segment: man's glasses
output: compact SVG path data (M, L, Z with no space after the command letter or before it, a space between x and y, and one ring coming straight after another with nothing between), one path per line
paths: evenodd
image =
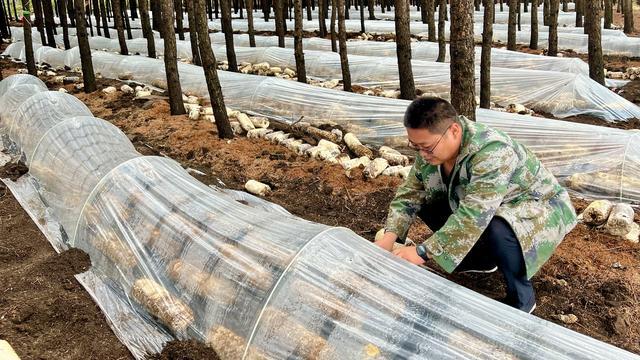
M423 147L415 144L408 140L408 147L412 149L432 155L434 151L441 141L444 136L451 126L450 124L441 135L437 142L432 146L428 148Z

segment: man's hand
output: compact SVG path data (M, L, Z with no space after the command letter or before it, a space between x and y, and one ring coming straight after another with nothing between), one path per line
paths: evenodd
M408 261L413 264L417 265L421 265L425 263L424 259L422 259L417 253L416 246L404 246L393 251L393 254Z
M388 251L391 251L395 242L397 238L396 234L392 232L385 232L382 238L374 243L375 244Z

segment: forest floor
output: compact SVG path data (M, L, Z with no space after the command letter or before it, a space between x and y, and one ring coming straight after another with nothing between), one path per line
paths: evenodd
M384 176L369 181L362 176L347 179L341 167L299 156L283 147L264 140L241 137L228 141L218 140L215 126L205 121L191 121L185 116L170 116L168 102L160 96L150 100L135 100L119 91L113 94L96 93L88 95L75 90L72 85L65 85L68 91L87 104L95 116L110 121L125 132L142 154L170 156L184 166L200 170L207 175L196 178L207 184L224 184L231 189L242 189L246 180L253 179L268 183L274 189L265 199L283 206L296 216L333 226L345 226L371 241L383 224L389 203L401 180ZM8 190L0 185L0 283L4 284L0 298L0 338L8 340L23 359L57 358L64 359L127 359L132 357L111 331L103 314L72 276L90 267L89 258L76 250L57 255ZM552 258L532 280L539 300L534 315L636 353L640 351L640 246L580 224L569 233ZM492 298L502 298L505 289L500 275L450 275L438 271L442 276ZM193 344L178 343L166 348L160 359L201 358L202 348ZM410 237L419 241L428 236L429 230L424 224L418 223L411 228ZM23 66L1 60L5 78ZM565 325L558 319L560 314L575 314L579 322ZM611 124L594 118L575 118L570 120L611 126ZM113 80L99 79L99 88L121 84ZM574 198L574 205L579 212L585 208L587 202ZM640 128L638 123L612 125L627 128ZM17 172L5 167L0 177ZM640 93L634 92L633 102L640 103ZM42 77L52 90L60 88ZM640 81L636 80L627 87L639 88ZM636 221L640 221L640 214L636 213Z

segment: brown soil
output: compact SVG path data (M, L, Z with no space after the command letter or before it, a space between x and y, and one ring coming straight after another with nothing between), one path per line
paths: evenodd
M86 103L95 115L113 123L123 130L141 153L149 155L164 155L174 158L185 166L203 171L206 176L195 176L205 183L219 185L222 181L228 188L241 189L247 179L256 179L270 184L274 190L266 199L283 206L294 214L316 222L350 228L369 240L383 224L388 204L401 180L387 177L366 181L360 174L352 179L347 178L340 167L301 157L280 146L261 140L249 139L242 137L227 141L217 140L215 126L205 121L191 121L185 116L170 116L168 103L161 97L150 100L133 100L131 95L96 93L89 95L75 91L72 85L65 85L68 90ZM640 353L640 245L632 244L579 224L566 238L552 258L533 279L538 296L538 307L534 315L558 323L559 314L575 314L579 320L576 324L562 325L636 353ZM71 352L80 349L104 350L102 358L111 359L130 356L118 341L96 347L94 337L110 342L114 335L94 334L90 340L83 336L98 328L110 333L99 309L91 303L90 314L76 313L75 309L66 313L68 317L83 316L87 318L83 332L74 339L81 343L69 344L53 336L26 334L34 354L47 354L48 349L58 346L70 354L61 358L78 358ZM448 278L492 298L503 297L504 286L499 275L480 276L441 274ZM15 234L10 238L11 250L0 261L20 261L22 252L50 250L48 246L30 247L33 236L26 234L23 226L19 224L6 227ZM200 352L199 344L179 343L169 347L158 358L189 358ZM430 231L422 223L411 228L410 237L417 240L424 239ZM31 269L39 260L27 258L16 269ZM583 210L587 203L576 198L574 202L578 211ZM29 348L8 336L10 342L16 342L19 353ZM99 88L117 82L100 80ZM48 299L61 299L64 295L49 294ZM24 286L33 285L32 277L26 277ZM2 242L7 231L0 234L0 246L5 246ZM36 339L40 339L43 347L34 347ZM0 322L0 337L4 336L2 324L6 322ZM21 296L34 297L38 294L27 293ZM87 295L80 289L81 293L90 301ZM581 122L594 121L583 118ZM34 321L45 321L36 317Z
M216 352L211 348L199 342L191 340L186 341L171 341L167 343L160 354L156 354L147 358L149 360L200 360L204 359L211 360L218 360L220 359Z

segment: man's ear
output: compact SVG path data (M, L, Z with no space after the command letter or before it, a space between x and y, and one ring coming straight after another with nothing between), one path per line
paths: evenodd
M451 129L455 136L457 137L461 137L462 133L462 128L460 124L456 122L455 122L451 125Z

